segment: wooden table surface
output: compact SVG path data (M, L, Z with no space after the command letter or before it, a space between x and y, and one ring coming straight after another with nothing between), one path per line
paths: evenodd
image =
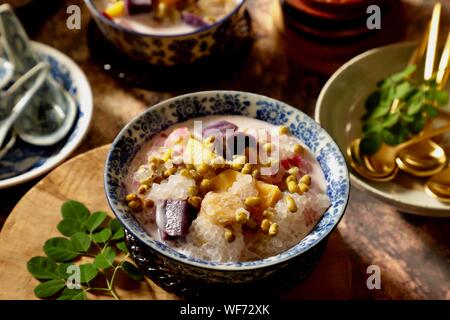
M450 299L450 219L437 219L415 216L398 212L391 207L373 198L365 192L352 188L350 200L346 213L338 228L350 257L352 272L352 299ZM39 0L30 8L19 11L31 38L57 48L72 58L85 72L91 84L94 97L94 114L91 128L86 139L74 155L111 142L122 127L133 117L152 105L167 98L194 90L182 84L170 88L140 89L111 76L92 56L87 43L90 18L88 11L81 0ZM281 44L272 20L272 0L247 0L254 32L253 45L238 69L226 74L222 74L207 83L193 83L195 90L228 89L256 92L282 100L312 115L318 94L329 76L308 70L286 54ZM418 39L431 11L433 1L419 0L403 0L404 22L399 20L394 29L386 32L398 31L405 25L403 39ZM0 227L16 203L38 180L16 187L0 191ZM82 30L67 30L66 25L66 7L73 3L82 7ZM378 265L381 271L381 289L369 290L366 285L367 269L371 265ZM444 5L444 24L448 29L450 14L450 1L442 1Z

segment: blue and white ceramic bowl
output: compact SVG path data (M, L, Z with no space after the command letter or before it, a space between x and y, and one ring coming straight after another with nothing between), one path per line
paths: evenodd
M84 0L95 22L105 37L109 41L119 49L133 59L143 61L152 65L165 66L184 65L189 64L223 50L223 46L234 36L234 26L239 19L240 13L246 0L239 0L233 11L220 20L210 25L199 28L192 32L179 34L153 34L137 32L126 28L114 22L102 15L100 10L103 0Z
M77 119L73 127L66 138L55 145L47 147L35 146L25 143L19 139L7 153L0 160L0 189L10 187L27 181L37 177L49 171L63 161L78 147L88 130L91 121L93 108L93 102L91 89L88 81L82 70L68 57L55 49L40 43L34 42L32 44L33 48L43 60L49 63L51 67L51 76L65 88L75 99L77 106Z
M183 95L162 102L152 107L129 123L119 134L114 141L107 158L104 177L106 196L113 211L128 232L128 246L133 257L146 274L166 289L181 295L190 294L194 290L212 285L249 284L275 275L296 273L298 278L305 277L317 261L323 251L328 236L343 216L349 196L349 182L348 173L344 158L336 144L328 134L313 120L299 110L279 101L256 94L232 91L207 91ZM158 241L152 239L135 219L124 201L126 191L124 185L130 163L142 145L158 133L176 123L198 117L215 114L230 115L241 115L259 119L275 125L287 125L293 134L308 146L317 159L325 175L328 196L331 200L331 205L311 233L295 246L281 254L260 260L248 262L229 262L225 263L205 261L186 256ZM294 265L296 270L284 272Z

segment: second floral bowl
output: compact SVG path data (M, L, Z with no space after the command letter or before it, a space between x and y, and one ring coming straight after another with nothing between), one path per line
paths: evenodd
M152 34L135 31L124 27L116 23L104 16L100 10L101 1L93 0L84 0L95 22L105 37L121 51L134 60L142 61L152 65L165 66L186 65L197 61L201 59L223 50L223 46L233 37L234 27L240 17L241 13L244 8L245 0L238 1L235 8L226 16L213 24L201 27L189 33L173 34Z

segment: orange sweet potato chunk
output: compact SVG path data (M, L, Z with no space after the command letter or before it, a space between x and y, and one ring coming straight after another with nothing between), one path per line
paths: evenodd
M273 207L276 203L278 201L281 199L282 194L278 186L266 183L262 181L257 180L255 185L261 199L261 204L260 206L262 210L266 209L269 207Z
M212 178L212 182L214 186L214 190L217 192L221 192L226 191L232 186L236 179L238 174L239 174L237 171L229 169Z

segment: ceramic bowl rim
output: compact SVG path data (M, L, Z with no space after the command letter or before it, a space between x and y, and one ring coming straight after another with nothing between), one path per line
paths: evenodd
M93 114L93 97L91 88L86 76L82 70L73 60L63 53L56 49L40 42L30 41L33 47L38 54L43 54L51 56L67 68L72 76L72 78L78 89L79 101L79 109L83 111L83 116L82 121L77 116L77 122L73 125L78 127L79 133L70 141L61 148L61 150L42 165L10 178L0 180L0 189L12 187L38 177L46 173L68 158L82 142L89 130Z
M341 220L346 210L348 204L350 192L350 182L348 169L346 163L342 165L343 171L342 175L344 176L347 183L345 193L345 203L339 207L338 217L333 225L328 226L325 232L307 247L291 255L282 258L278 257L283 253L294 248L301 243L304 239L292 247L274 256L249 262L235 262L240 264L224 265L224 263L217 262L213 265L195 261L188 260L188 259L176 256L158 247L148 243L141 239L137 234L124 220L117 212L122 212L113 203L109 196L110 192L107 175L111 156L114 147L126 131L132 128L134 124L148 113L168 105L172 102L188 97L207 95L214 93L227 94L243 94L253 97L258 97L267 101L279 103L288 110L302 114L314 122L316 121L298 109L293 107L286 103L260 94L255 93L227 90L209 90L184 94L162 101L149 108L129 121L118 134L114 140L109 151L105 162L104 177L104 187L108 204L116 217L130 233L149 248L170 259L190 266L217 271L239 271L261 269L282 263L291 260L308 251L323 241L337 226ZM343 156L342 152L329 134L321 127L317 126L318 130L322 132L328 141L333 143L339 153ZM254 265L255 261L259 264ZM267 261L270 257L271 260ZM277 259L272 258L277 257Z
M317 123L321 124L321 114L323 109L325 97L329 90L329 89L340 76L344 72L355 63L360 61L373 54L388 49L396 48L413 47L418 43L415 41L405 41L401 42L374 48L364 52L352 58L335 71L323 87L320 93L316 103L314 118ZM406 210L410 213L424 216L424 214L419 212L425 210L429 210L433 211L433 214L426 214L426 216L441 217L448 217L448 209L443 208L441 209L424 205L419 207L404 201L400 198L391 196L392 197L386 197L386 193L381 191L365 182L361 179L351 170L349 171L351 182L360 189L365 190L369 192L378 198L404 210Z
M113 28L125 33L128 33L144 37L154 38L158 38L160 39L165 38L169 39L177 38L181 38L191 36L205 32L213 29L218 26L222 24L226 21L236 13L237 13L247 0L238 0L240 1L234 8L234 9L222 18L214 23L194 30L190 32L183 33L169 34L166 35L162 34L158 34L146 33L133 30L129 29L118 24L103 16L97 8L93 1L95 0L84 0L85 3L89 10L93 14L104 23L108 25Z

